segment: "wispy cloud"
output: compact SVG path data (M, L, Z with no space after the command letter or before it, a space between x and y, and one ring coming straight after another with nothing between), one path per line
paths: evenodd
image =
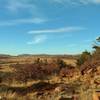
M58 34L59 33L72 32L80 31L85 29L86 28L78 27L62 27L64 28L50 29L36 30L29 31L28 34L34 35L32 36L34 37L32 41L31 41L26 44L31 44L29 45L34 44L39 44L44 42L49 38L51 37L48 36L49 32L51 34L57 33ZM59 37L62 37L62 34L60 34L61 36ZM52 39L54 37L51 36ZM74 45L76 44L72 45L72 46L76 46ZM55 36L58 37L58 35Z
M94 4L100 4L100 0L53 0L51 1L59 4L67 5L65 4L76 5L81 5Z
M12 18L16 17L14 18L18 18L20 19L16 19L8 20L0 21L0 26L8 26L20 24L25 24L25 23L29 24L32 23L37 24L42 23L47 21L45 17L43 16L42 15L40 11L37 6L37 5L34 0L5 0L4 4L3 4L4 6L3 7L6 12L7 12L7 14L12 16Z
M28 9L30 12L31 8L32 10L36 10L37 9L36 5L35 5L32 3L30 3L30 0L9 0L6 6L6 8L10 11L14 12L14 13L18 12L23 9Z
M84 43L94 42L93 41L92 39L88 39L83 41L85 42Z
M33 39L32 41L26 43L30 45L35 44L40 44L46 41L47 37L46 35L36 35Z
M43 16L43 15L40 8L37 3L36 0L6 0L4 3L4 7L3 5L4 11L5 9L8 14L9 12L9 15L18 16L19 19L19 16L28 16L35 17L39 17Z
M42 34L47 33L56 33L69 32L73 32L83 30L85 29L81 27L64 27L62 28L53 29L49 29L37 30L32 30L27 33L32 34L39 34L44 33Z
M79 3L86 4L100 4L100 0L78 0L81 2Z
M9 26L21 24L33 24L31 23L36 24L38 24L46 22L47 20L40 18L25 18L21 19L18 19L5 21L0 21L0 26Z

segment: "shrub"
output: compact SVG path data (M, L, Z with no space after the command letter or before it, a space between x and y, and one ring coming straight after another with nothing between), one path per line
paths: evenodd
M66 63L62 60L61 59L57 59L57 64L60 69L61 69L66 67Z
M98 38L97 39L93 47L95 49L93 53L92 54L91 56L90 53L86 52L85 51L85 55L84 52L81 56L81 59L79 59L78 64L82 66L80 67L81 69L81 73L83 74L88 73L92 73L93 76L94 71L95 73L98 66L99 68L100 64L100 37ZM91 58L91 59L88 58L92 57Z
M57 64L51 63L47 64L43 63L39 64L41 63L36 63L32 64L18 64L14 65L15 67L15 79L22 82L26 83L28 80L33 79L31 80L36 80L40 79L41 80L45 79L51 75L57 73L58 72L58 68Z
M80 56L78 60L77 61L77 65L79 66L83 64L85 64L83 63L91 58L91 53L87 51L84 51Z
M73 75L76 70L74 69L76 68L70 65L67 65L67 67L61 69L60 72L60 76L62 77L64 77L69 76L67 77L72 76L73 76Z
M25 83L30 79L42 79L44 77L43 73L44 75L42 68L37 64L20 64L15 67L17 67L15 71L16 76L15 74L16 77L15 78L20 81L22 82L26 82Z
M48 64L47 64L43 66L42 65L43 72L44 70L45 75L50 75L58 73L59 69L57 65L58 64L52 63Z

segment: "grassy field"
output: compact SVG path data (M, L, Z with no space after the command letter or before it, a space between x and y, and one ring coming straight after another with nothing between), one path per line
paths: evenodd
M39 57L39 60L38 57L30 56L26 57L21 56L23 57L13 57L0 59L0 96L0 100L93 100L100 100L100 88L99 86L100 84L94 84L94 78L87 74L83 76L80 73L80 71L76 65L76 59L74 58L66 58L68 57L62 58L62 57L60 58L69 68L67 74L65 75L63 71L63 70L58 72L60 73L46 74L49 77L45 76L41 78L40 77L36 79L37 78L29 78L25 81L26 80L21 80L21 82L20 83L20 78L24 79L23 78L24 76L27 78L26 74L30 74L28 73L28 68L27 70L25 69L23 72L15 74L17 69L18 70L20 71L19 68L22 67L27 66L25 67L32 68L29 66L34 65L35 62L38 61L36 65L38 64L38 63L42 65L42 67L46 66L49 67L45 70L47 71L53 69L54 68L54 66L57 70L60 65L55 64L57 59L59 59L56 57ZM99 81L100 78L98 74L98 77L99 78L95 78ZM21 74L16 79L17 74ZM100 69L98 69L98 73L100 72ZM44 65L44 64L46 60L46 65ZM41 75L43 75L44 74L39 74ZM57 68L55 67L55 66L57 66ZM25 72L24 73L24 74L21 73ZM39 72L37 73L38 75L39 73ZM37 77L36 75L35 77ZM96 99L93 99L94 98Z

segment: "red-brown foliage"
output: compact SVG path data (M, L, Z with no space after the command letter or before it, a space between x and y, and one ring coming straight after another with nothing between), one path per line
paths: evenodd
M33 63L35 64L18 64L14 65L15 69L15 73L16 79L22 81L22 82L26 82L30 79L43 79L53 74L58 72L58 68L60 68L55 64L54 63L46 64L40 63L42 64L38 63Z
M69 64L66 68L62 68L60 72L60 76L63 77L68 77L66 76L71 77L72 77L75 71L77 71L74 69L76 68L70 65ZM69 66L69 67L68 68L68 66Z

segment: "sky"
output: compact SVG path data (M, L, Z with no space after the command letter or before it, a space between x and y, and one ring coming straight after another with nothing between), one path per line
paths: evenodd
M85 50L91 51L92 50L92 46L95 40L99 35L100 37L100 0L0 0L0 54L9 54L13 55L24 54L78 54L84 51Z

